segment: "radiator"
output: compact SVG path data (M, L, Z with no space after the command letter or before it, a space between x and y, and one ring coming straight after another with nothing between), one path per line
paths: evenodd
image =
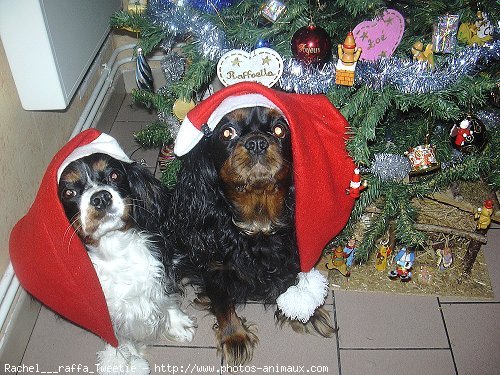
M29 110L61 110L67 107L78 88L107 35L109 31L109 19L112 13L121 8L122 0L18 0L14 1L0 0L0 35L23 109Z

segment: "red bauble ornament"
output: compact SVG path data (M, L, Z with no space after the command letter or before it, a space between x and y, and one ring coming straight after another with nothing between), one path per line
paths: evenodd
M331 56L331 43L330 38L324 29L313 24L308 24L310 25L298 29L294 34L291 41L291 48L293 56L298 60L306 64L323 64L329 60Z

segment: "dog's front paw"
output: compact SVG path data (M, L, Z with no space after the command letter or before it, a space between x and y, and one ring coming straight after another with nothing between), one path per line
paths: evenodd
M245 320L237 317L239 321L237 324L231 324L224 327L215 326L217 341L218 339L218 350L222 353L227 364L231 366L238 366L249 362L252 360L254 349L259 341L253 326L246 324Z
M180 310L176 309L168 310L169 320L169 325L166 331L168 337L176 341L183 342L189 342L193 340L195 331L197 327L196 320L195 318L189 316Z
M150 374L150 370L148 362L139 356L139 354L131 344L120 345L117 349L107 344L104 350L97 352L98 368L98 373L101 375L146 375Z

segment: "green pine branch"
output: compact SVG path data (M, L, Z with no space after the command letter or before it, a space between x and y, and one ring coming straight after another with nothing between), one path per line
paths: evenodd
M155 108L159 112L164 112L171 113L171 109L176 98L170 95L162 95L145 90L139 89L132 89L132 96L135 102L139 102L143 104L149 108Z
M111 27L119 29L129 29L139 33L140 39L137 46L142 48L144 55L146 55L153 51L167 36L167 32L160 27L153 25L144 13L137 13L133 12L129 13L122 10L113 14L110 19L110 23Z
M215 70L216 63L212 61L204 59L202 57L197 50L194 42L183 47L183 52L188 62L187 67L182 79L172 85L171 90L174 96L186 100L191 99L195 93L205 86L212 80Z
M163 122L157 121L148 126L147 128L141 130L134 133L134 137L138 143L142 146L146 148L162 147L163 145L173 141L171 133L168 127Z

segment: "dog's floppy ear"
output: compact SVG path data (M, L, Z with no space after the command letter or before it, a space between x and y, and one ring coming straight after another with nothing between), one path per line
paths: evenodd
M147 230L153 230L163 223L165 213L164 208L168 198L168 192L158 179L154 177L150 171L136 162L125 165L131 193L134 201L133 208L133 212L134 218L139 226Z
M182 157L182 168L178 175L177 185L175 190L173 199L176 203L173 207L176 211L173 215L188 227L202 226L202 221L215 220L223 213L223 205L219 204L224 197L216 168L208 153L206 145L207 140L203 139L191 152Z

